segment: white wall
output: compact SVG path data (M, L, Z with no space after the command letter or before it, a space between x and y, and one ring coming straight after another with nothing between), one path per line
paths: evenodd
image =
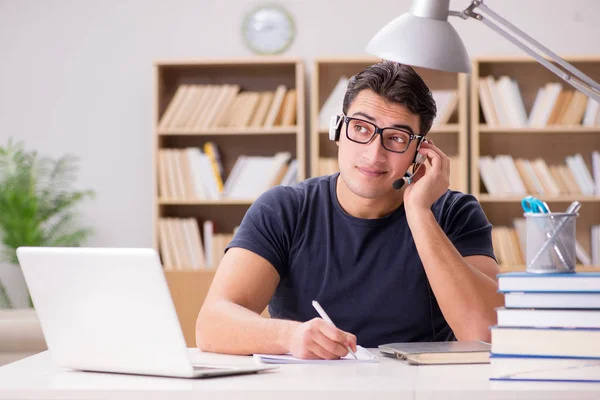
M0 0L0 143L5 144L9 136L24 140L27 146L53 156L72 152L82 159L79 186L96 190L98 197L83 210L85 222L97 229L90 246L151 246L151 151L152 61L158 59L216 56L249 56L240 35L240 24L244 14L261 1L143 0ZM298 37L286 55L303 57L308 63L315 56L364 54L365 45L378 28L410 7L410 0L279 0L295 17ZM486 0L487 5L557 52L564 55L600 54L600 2L593 0ZM496 54L521 55L520 51L478 22L452 19L454 25L463 38L471 56ZM469 0L451 0L452 9L463 9L469 4Z

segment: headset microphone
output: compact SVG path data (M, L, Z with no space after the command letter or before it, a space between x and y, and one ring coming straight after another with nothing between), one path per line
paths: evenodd
M407 171L402 178L395 180L392 185L395 190L400 190L406 183L410 184L412 181L412 179L422 165L425 160L425 156L418 153L416 157L417 162L416 167L412 173Z

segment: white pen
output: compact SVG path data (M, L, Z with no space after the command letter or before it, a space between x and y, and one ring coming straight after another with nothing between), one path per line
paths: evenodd
M335 325L321 306L316 300L313 300L312 303L313 306L321 317L321 318L330 323L335 327ZM347 349L352 356L356 359L358 359L356 355L352 349L351 350L350 346L346 346Z

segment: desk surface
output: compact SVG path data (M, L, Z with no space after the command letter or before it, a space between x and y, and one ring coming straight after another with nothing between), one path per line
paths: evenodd
M411 366L402 361L384 357L376 364L314 365L281 365L278 370L254 375L245 375L206 379L188 379L82 372L61 369L54 366L50 353L47 351L0 368L0 398L121 399L145 399L166 398L170 400L183 399L223 399L242 398L247 399L310 400L339 398L369 400L398 399L529 399L533 398L554 399L600 399L600 384L502 382L488 381L489 365L431 366ZM242 365L255 363L251 357L241 357L202 353L195 349L190 349L190 358L201 363L230 364Z

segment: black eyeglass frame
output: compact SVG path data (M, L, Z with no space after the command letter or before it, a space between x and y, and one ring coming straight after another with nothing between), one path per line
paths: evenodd
M418 149L421 142L425 139L425 135L418 135L408 131L401 129L393 127L387 127L381 128L369 121L360 118L350 117L342 114L343 119L345 126L346 133L346 137L351 141L355 143L362 144L368 144L372 142L376 135L380 134L380 142L382 147L386 150L398 154L402 154L409 150L410 145L413 140L418 139L419 141L417 147ZM383 133L385 129L390 130L397 131L409 134L409 139L405 150L401 151L392 150L387 148L384 143L383 137ZM375 130L373 134L367 141L363 142L350 138L348 131L349 127L349 122L353 120L358 121L369 124L375 128Z

